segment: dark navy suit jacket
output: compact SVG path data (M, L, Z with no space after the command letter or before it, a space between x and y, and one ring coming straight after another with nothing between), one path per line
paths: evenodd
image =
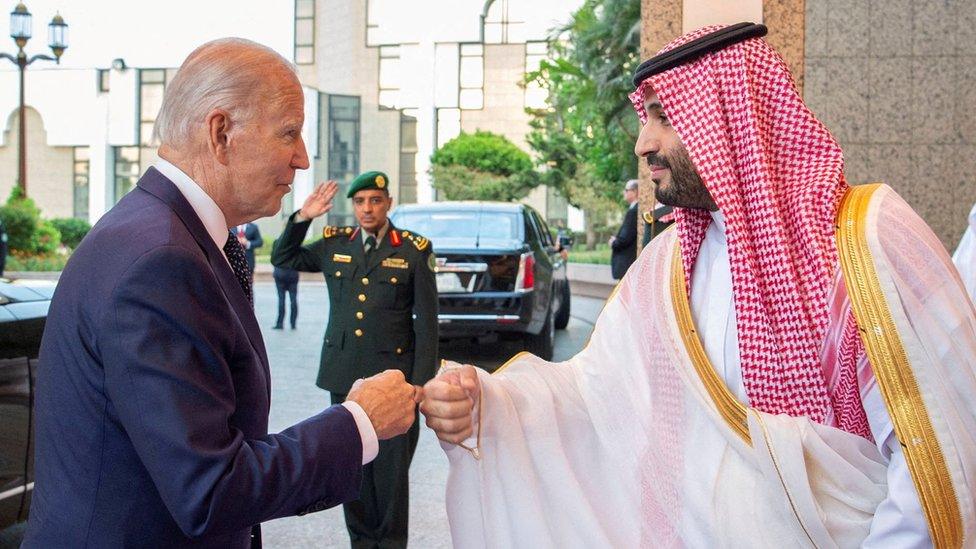
M335 405L278 434L267 434L270 393L268 358L254 314L228 263L176 186L154 169L149 170L134 189L99 221L72 256L61 277L51 305L40 353L36 395L36 478L25 547L248 547L251 527L269 519L315 511L358 497L361 474L362 443L354 418L345 408Z

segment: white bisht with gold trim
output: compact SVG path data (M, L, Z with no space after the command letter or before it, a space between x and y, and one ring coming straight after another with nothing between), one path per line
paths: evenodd
M738 403L706 360L692 323L674 230L666 232L645 249L606 306L585 349L567 362L551 364L529 354L518 355L496 375L483 374L478 459L460 447L445 446L451 466L446 499L453 539L456 547L855 547L868 535L875 509L886 496L886 464L876 446L864 438L802 418L770 415ZM976 314L943 247L925 224L889 187L878 185L852 188L839 212L837 242L844 276L865 347L905 456L936 547L959 547L976 545Z

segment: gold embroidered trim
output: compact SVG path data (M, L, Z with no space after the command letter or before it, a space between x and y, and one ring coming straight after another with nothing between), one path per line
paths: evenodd
M687 294L684 270L682 265L679 245L676 239L672 259L670 283L671 294L679 330L692 364L720 414L726 422L747 444L752 445L746 417L747 407L735 398L708 360L694 325Z
M845 196L838 211L837 243L841 266L862 340L894 427L895 434L900 442L926 517L934 545L939 548L961 547L963 542L963 524L958 502L944 456L933 428L912 369L881 287L866 235L866 220L873 193L880 188L880 184L853 186Z

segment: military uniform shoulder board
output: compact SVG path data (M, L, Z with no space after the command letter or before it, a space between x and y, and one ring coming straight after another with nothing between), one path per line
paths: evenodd
M407 238L419 251L424 251L429 245L430 241L426 238L415 233L411 233L403 232L403 236Z
M323 229L323 238L327 239L339 235L346 235L352 232L352 227L326 226Z
M655 221L651 212L643 212L642 216L645 223L651 224Z

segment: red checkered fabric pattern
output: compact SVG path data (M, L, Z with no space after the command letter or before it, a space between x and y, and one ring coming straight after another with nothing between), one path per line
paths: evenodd
M839 202L848 187L844 177L842 152L835 139L802 102L785 62L763 39L753 38L706 55L694 61L649 77L630 97L643 123L647 123L643 105L646 89L653 88L695 166L725 218L743 381L752 406L767 413L805 416L820 423L851 415L848 410L835 410L833 404L861 407L860 402L832 401L819 356L829 321L827 301L838 259L834 239L834 221ZM675 208L682 258L688 281L711 216L704 210ZM661 51L667 51L721 27L710 26L678 38Z

